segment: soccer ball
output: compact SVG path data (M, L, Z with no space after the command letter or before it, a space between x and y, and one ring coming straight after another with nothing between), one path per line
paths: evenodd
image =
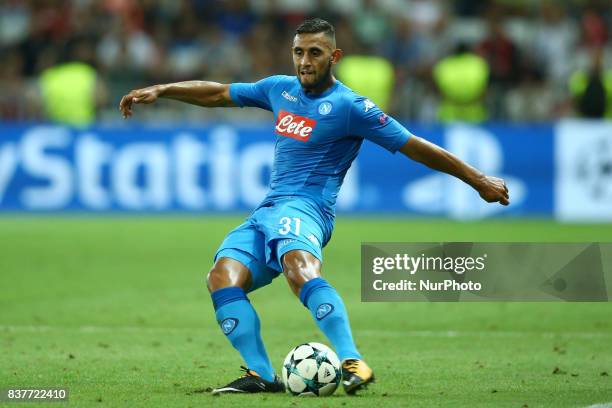
M299 345L290 351L284 361L282 369L282 378L288 392L294 395L305 396L329 396L335 391L341 380L340 362L335 352L323 344L314 342Z

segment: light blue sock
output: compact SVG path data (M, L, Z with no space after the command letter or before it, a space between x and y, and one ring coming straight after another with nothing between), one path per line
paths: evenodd
M238 350L249 369L255 371L264 379L274 381L274 371L262 341L260 333L260 321L255 310L249 301L243 289L239 287L227 287L214 291L211 295L216 312L216 318L222 330L233 346Z
M346 309L340 297L337 292L327 281L319 277L306 282L302 287L300 293L300 299L305 306L309 309L316 323L320 329L327 337L341 360L352 358L361 359L361 356L357 350L353 340Z

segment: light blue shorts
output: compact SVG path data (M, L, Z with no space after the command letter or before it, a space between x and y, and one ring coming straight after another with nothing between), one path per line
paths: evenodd
M228 234L217 251L214 261L222 257L232 258L242 263L250 270L252 277L252 285L249 291L253 291L268 284L282 272L282 256L292 250L304 250L310 253L322 261L322 248L327 242L330 234L325 234L320 217L309 202L298 199L291 199L267 203L259 207L243 223Z

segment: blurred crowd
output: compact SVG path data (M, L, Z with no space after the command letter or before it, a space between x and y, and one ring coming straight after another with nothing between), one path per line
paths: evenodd
M612 43L609 30L612 25L612 0L541 1L533 0L238 0L2 0L0 6L0 120L44 120L50 111L44 95L54 95L49 73L53 67L75 60L94 69L88 75L95 79L91 101L95 118L100 121L119 121L117 105L121 96L131 89L157 83L195 79L206 79L220 82L251 81L273 74L292 74L290 46L295 28L303 19L313 16L324 18L336 26L338 46L348 55L380 56L393 65L393 84L388 105L390 113L405 120L434 121L440 118L440 108L453 92L445 90L444 75L456 83L464 81L452 66L445 75L441 62L453 55L471 55L474 62L482 61L482 90L476 85L472 103L481 103L485 113L480 120L521 121L546 121L569 116L595 116L584 106L595 101L611 104L612 96L606 77L612 75ZM188 121L232 116L244 119L262 116L254 110L204 110L166 101L137 113L141 119ZM83 71L83 88L87 83L87 72ZM59 105L79 104L78 100ZM76 106L60 106L65 111Z

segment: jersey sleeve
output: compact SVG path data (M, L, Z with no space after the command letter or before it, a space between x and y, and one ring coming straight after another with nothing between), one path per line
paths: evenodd
M371 101L364 97L359 96L353 101L349 116L348 131L350 135L362 137L383 147L393 153L397 152L407 141L412 135L407 129L394 119L386 114Z
M272 87L280 80L280 76L272 76L260 80L254 83L231 83L229 90L231 99L238 107L256 107L271 111L272 111L272 105L269 97L269 93Z

